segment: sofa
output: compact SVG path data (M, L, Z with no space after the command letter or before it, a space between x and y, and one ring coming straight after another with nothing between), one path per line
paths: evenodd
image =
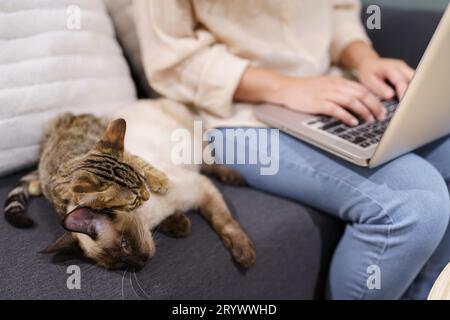
M141 271L127 270L106 271L77 256L68 254L52 256L39 253L47 244L64 232L50 204L43 198L32 199L28 211L38 225L30 230L15 229L0 218L0 299L221 299L321 299L325 297L328 267L335 248L345 227L343 223L304 205L244 187L232 187L216 182L236 218L247 231L254 242L257 254L257 264L249 270L244 270L235 265L219 239L210 227L196 212L192 212L192 233L186 238L176 239L157 234L157 253ZM375 47L384 56L403 58L413 67L417 65L440 19L441 12L405 10L382 8L382 30L368 30ZM0 178L0 203L4 203L7 194L27 169ZM80 288L68 285L73 271L80 271ZM367 19L367 14L363 12L363 19Z

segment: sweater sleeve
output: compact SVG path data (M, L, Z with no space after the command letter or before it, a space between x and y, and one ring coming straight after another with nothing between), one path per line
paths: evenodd
M199 26L196 20L192 3L188 0L134 0L134 7L135 18L145 72L151 86L162 95L180 102L190 104L220 117L226 117L230 114L234 93L248 64L247 60L238 57L228 52L227 47L218 43L212 34Z
M358 40L362 40L369 44L371 44L361 20L360 13L361 15L361 4L359 0L333 0L333 37L331 47L331 55L333 62L338 62L344 49L351 43Z

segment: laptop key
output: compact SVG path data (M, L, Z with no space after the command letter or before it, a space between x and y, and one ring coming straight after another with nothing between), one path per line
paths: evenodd
M310 121L306 124L309 125L311 126L316 124L320 122L320 120L319 119L315 119Z
M321 128L322 130L327 131L340 125L342 123L339 121L334 121L332 122L331 122L325 125Z
M339 134L344 132L348 130L347 129L340 127L337 128L332 131L333 134Z
M342 134L344 135L340 135L339 137L345 140L352 140L353 137L347 134Z
M324 117L321 117L317 120L320 120L318 121L324 124L326 124L333 121L337 121L334 118L330 117L322 116Z
M362 137L358 137L354 138L351 142L355 144L359 144L358 145L364 142L366 142L366 139Z

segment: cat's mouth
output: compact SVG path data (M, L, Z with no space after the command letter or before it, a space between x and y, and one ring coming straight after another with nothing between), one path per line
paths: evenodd
M113 209L109 208L101 208L103 209L94 208L84 205L76 205L72 210L68 212L66 216L70 215L77 211L81 211L85 210L89 211L93 213L99 214L103 214L110 217L114 217L114 216L116 213Z

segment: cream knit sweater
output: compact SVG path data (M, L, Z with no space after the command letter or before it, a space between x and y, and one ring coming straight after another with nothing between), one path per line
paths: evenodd
M261 125L253 116L253 105L232 102L232 98L244 71L248 65L264 67L292 76L307 76L327 74L346 46L356 40L369 41L360 20L360 6L359 0L144 0L134 0L134 11L146 75L152 87L162 95L180 102L193 105L200 110L207 121L207 126L248 126Z

